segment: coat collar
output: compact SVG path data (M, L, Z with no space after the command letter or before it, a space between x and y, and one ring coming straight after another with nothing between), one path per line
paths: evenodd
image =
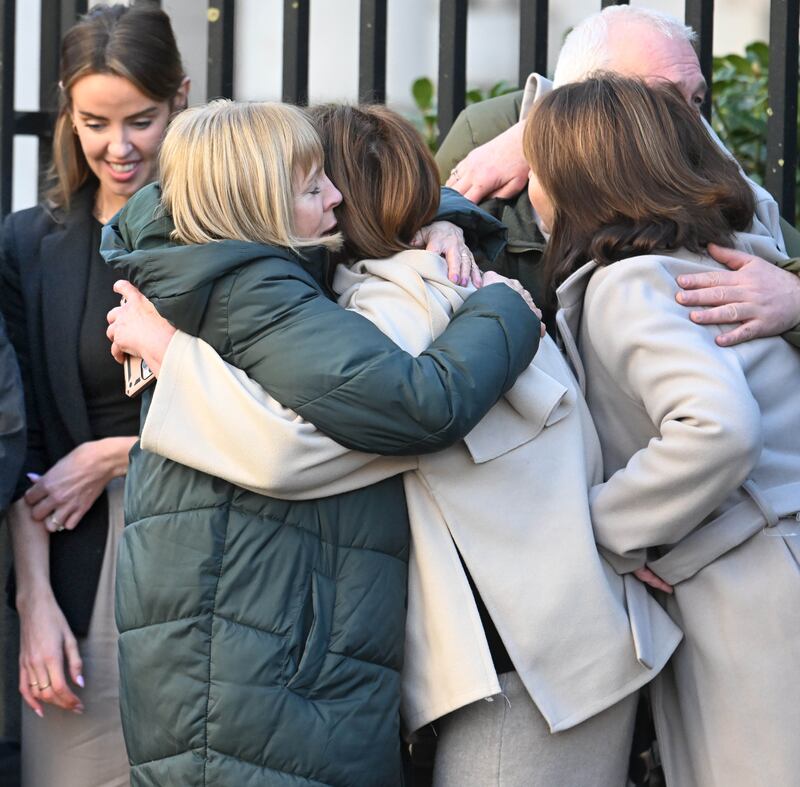
M42 322L45 338L44 345L48 372L55 404L72 439L77 444L91 439L91 430L79 372L79 338L82 315L84 311L90 266L92 261L92 210L94 186L83 188L75 195L69 212L65 213L56 230L43 238L40 249L42 280Z
M590 279L599 265L593 260L586 263L570 275L558 288L556 292L559 308L556 317L557 328L565 350L579 383L582 393L586 396L586 383L585 372L578 349L578 338L582 314L584 296Z

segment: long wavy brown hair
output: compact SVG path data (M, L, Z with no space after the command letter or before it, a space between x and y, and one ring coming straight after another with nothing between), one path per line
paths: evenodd
M712 140L699 117L670 82L647 85L641 80L605 74L577 83L565 85L545 97L532 112L524 131L523 146L527 161L554 205L552 233L543 259L550 292L586 261L593 259L604 265L634 256L684 248L700 254L709 243L730 243L732 232L746 229L751 224L754 211L754 196L735 162Z

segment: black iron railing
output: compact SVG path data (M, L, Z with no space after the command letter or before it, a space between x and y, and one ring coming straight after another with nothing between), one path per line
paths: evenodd
M64 32L87 7L87 0L42 0L40 112L16 112L13 98L15 13L17 0L0 0L0 211L4 215L11 207L13 136L32 133L40 138L40 164L45 164L55 110L59 39ZM795 214L795 180L797 153L798 32L800 0L771 0L768 141L766 185L777 199L783 216L793 222ZM438 111L440 134L445 135L465 103L468 0L440 0ZM387 0L360 0L359 71L358 95L361 101L384 102L386 94ZM308 102L310 0L284 0L282 100L303 105ZM234 76L234 0L209 0L206 8L208 31L207 73L208 97L233 97ZM520 0L519 85L531 71L546 72L548 51L548 0ZM704 76L712 90L712 49L715 0L685 0L685 21L698 32L697 50ZM616 0L600 0L600 7L617 4ZM143 4L156 0L136 0Z

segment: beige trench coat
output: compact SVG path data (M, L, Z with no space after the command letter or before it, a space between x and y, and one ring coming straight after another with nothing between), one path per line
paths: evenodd
M566 729L609 707L649 681L662 668L682 634L633 576L619 577L597 553L589 517L588 489L601 479L599 446L588 411L570 371L551 339L543 340L534 363L461 445L417 460L380 458L345 450L285 409L197 341L179 334L170 346L142 435L143 447L266 494L299 498L342 492L415 467L404 475L412 534L405 663L402 681L404 722L410 731L471 702L498 694L500 689L474 600L459 559L460 551L524 684L553 731ZM340 267L335 282L342 306L359 311L408 351L418 355L443 330L470 290L449 283L442 259L425 251L406 251L389 260L361 262L349 270ZM250 435L246 451L241 435Z
M645 563L676 588L665 606L686 634L670 665L653 685L658 735L668 783L677 787L751 787L800 784L800 677L800 522L800 407L794 394L800 382L800 353L780 338L760 339L723 350L713 342L721 327L695 325L676 301L676 275L721 269L711 258L685 253L637 257L601 269L589 262L559 288L559 327L587 392L587 401L598 428L608 481L592 491L592 514L597 541L614 554L618 570L630 570ZM774 260L780 253L763 237L739 235L736 246Z

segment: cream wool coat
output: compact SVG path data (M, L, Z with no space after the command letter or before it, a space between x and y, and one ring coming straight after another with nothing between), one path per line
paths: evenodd
M402 714L410 731L465 705L500 692L478 611L457 553L462 555L527 690L554 732L576 725L639 689L660 671L681 638L680 631L634 577L619 577L597 553L589 518L588 489L601 480L599 445L588 411L572 375L551 339L543 339L534 363L462 443L438 454L408 460L377 457L346 450L282 407L198 341L178 334L170 345L142 436L143 447L265 494L299 498L339 493L405 470L405 482L412 536ZM442 331L470 291L450 283L441 258L423 251L406 251L389 260L360 262L350 270L339 268L334 285L343 306L359 311L410 353L419 354ZM245 449L241 435L251 435Z
M602 444L607 481L592 491L592 515L597 541L614 554L618 570L630 570L645 563L676 588L665 607L686 634L668 668L653 684L657 729L668 785L676 787L752 787L800 784L800 676L800 521L800 408L794 395L800 380L800 352L780 338L760 339L724 349L713 342L721 327L694 325L676 300L676 275L721 269L712 259L684 252L629 258L602 269L589 262L559 288L559 327L582 380ZM781 253L764 236L742 235L736 237L736 246L775 261Z

